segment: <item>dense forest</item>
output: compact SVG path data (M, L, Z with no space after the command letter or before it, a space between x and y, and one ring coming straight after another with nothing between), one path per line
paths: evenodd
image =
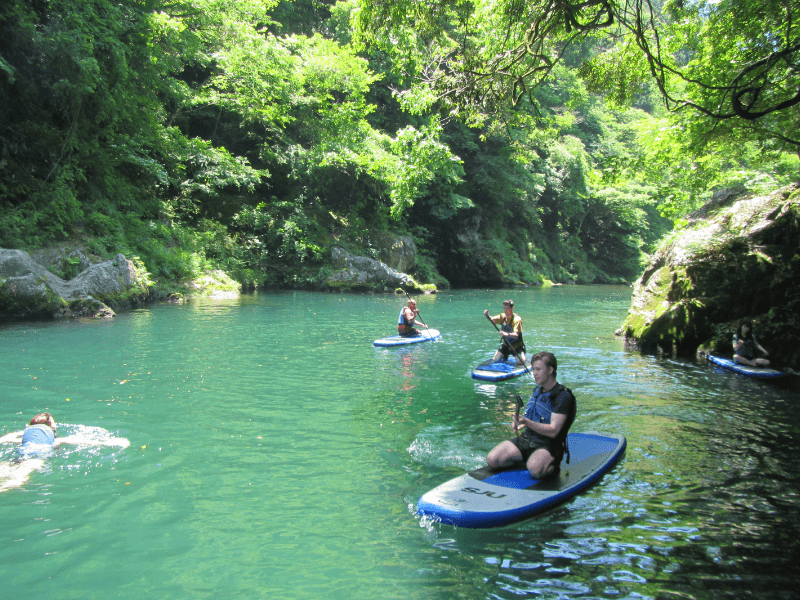
M739 188L760 192L797 180L800 106L798 1L714 0L622 3L617 1L417 0L6 0L0 10L0 247L30 250L75 239L98 258L121 252L141 262L156 280L177 282L220 268L246 287L316 288L330 270L330 250L335 244L359 255L374 256L376 236L384 232L413 237L417 250L416 279L445 286L632 281L652 244L722 189Z

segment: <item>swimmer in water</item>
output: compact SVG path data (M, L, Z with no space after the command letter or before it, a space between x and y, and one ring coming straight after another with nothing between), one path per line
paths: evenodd
M96 440L78 435L74 435L58 438L56 434L57 430L57 425L51 414L46 412L35 415L23 431L13 432L0 437L0 443L20 443L17 456L8 463L0 465L0 492L13 487L18 487L26 482L30 474L44 465L43 457L47 456L52 449L62 444L119 446L124 448L129 446L129 441L124 438L101 440Z

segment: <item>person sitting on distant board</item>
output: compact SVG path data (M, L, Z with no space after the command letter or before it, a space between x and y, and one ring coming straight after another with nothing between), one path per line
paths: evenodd
M768 367L770 363L769 359L756 357L759 351L767 357L768 353L758 342L753 332L752 322L746 320L741 322L737 330L737 333L733 335L734 361L738 364L756 367Z
M557 382L557 359L551 352L540 352L533 356L531 362L532 371L537 385L529 401L523 416L513 415L513 430L518 434L516 438L502 442L490 451L486 458L489 467L496 470L506 468L521 463L525 464L533 478L541 480L554 475L559 471L564 452L569 452L566 445L567 435L576 415L576 399L570 390Z
M503 338L503 342L496 352L493 359L494 361L505 360L514 352L520 365L525 365L526 359L525 353L526 349L523 339L522 326L522 317L513 312L514 303L511 299L503 301L503 313L493 317L489 317L489 311L485 310L484 315L490 319L494 324L501 324L500 330L500 334Z
M0 465L0 492L10 488L22 485L33 471L44 465L43 459L54 448L62 444L89 445L103 445L129 447L129 440L122 438L103 440L97 440L78 435L72 435L61 438L57 438L57 424L50 413L44 412L34 416L24 430L10 433L0 437L0 443L20 443L16 457L8 464Z
M409 298L406 306L400 312L398 322L398 332L400 336L407 337L416 336L422 334L414 326L418 317L423 326L427 327L419 316L419 312L416 306L416 302L413 298Z

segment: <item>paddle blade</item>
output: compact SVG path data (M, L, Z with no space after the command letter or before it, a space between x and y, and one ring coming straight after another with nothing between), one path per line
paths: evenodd
M518 418L520 411L523 407L524 403L520 395L516 395L515 397L516 405L516 414Z

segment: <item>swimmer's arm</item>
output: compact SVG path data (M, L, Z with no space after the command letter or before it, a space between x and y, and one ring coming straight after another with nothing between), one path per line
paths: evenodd
M62 444L86 445L99 446L97 445L108 446L119 446L126 449L131 443L125 438L118 438L99 441L90 439L76 435L70 435L62 438L56 438L54 445L56 446Z
M0 437L0 443L21 443L22 436L23 432L19 431L17 432L12 432Z

